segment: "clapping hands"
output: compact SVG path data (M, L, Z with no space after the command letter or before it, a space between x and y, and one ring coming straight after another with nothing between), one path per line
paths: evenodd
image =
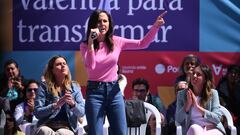
M71 106L72 107L76 106L75 105L75 102L73 98L72 99L72 95L70 91L66 91L64 96L65 98L65 102Z
M62 96L55 104L54 102L54 106L55 110L57 108L59 108L66 103L69 105L71 106L69 107L74 107L75 105L75 101L72 96L71 92L66 90L64 96Z
M191 89L188 89L186 93L187 97L187 99L185 107L185 111L188 112L190 110L191 106L194 106L198 108L199 107L200 107L198 102L197 99L196 95L195 95Z

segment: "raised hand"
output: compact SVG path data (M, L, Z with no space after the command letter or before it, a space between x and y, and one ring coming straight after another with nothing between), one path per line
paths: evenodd
M200 105L195 94L192 92L192 105L196 107L200 112L203 116L204 114L205 109Z
M165 11L159 15L156 20L154 24L154 25L158 27L164 24L165 22L163 18L163 16L167 14L167 11Z
M61 98L56 101L58 102L53 103L53 105L54 109L58 109L59 108L64 104L65 104L65 97L64 96L62 97Z
M32 112L34 111L34 100L27 100L27 104L29 108L29 111Z
M88 47L89 49L93 49L93 40L97 39L100 33L99 29L97 28L93 28L95 29L91 29L88 39Z
M193 105L197 107L198 105L197 97L196 97L194 93L192 93L192 97Z
M186 93L187 99L185 107L185 111L188 112L190 109L193 103L192 94L192 90L190 89L188 89Z
M12 87L14 87L19 90L24 90L24 87L22 83L22 79L20 77L16 77L14 78L10 78L10 79L12 83Z
M64 96L66 104L67 103L68 104L72 107L76 106L75 105L75 100L74 100L70 91L66 91Z

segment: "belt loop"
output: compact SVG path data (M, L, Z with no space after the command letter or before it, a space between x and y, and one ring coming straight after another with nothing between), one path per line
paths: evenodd
M109 83L107 82L105 83L108 88Z

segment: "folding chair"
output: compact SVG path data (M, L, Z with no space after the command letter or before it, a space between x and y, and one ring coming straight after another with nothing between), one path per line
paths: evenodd
M2 109L0 112L1 113L0 116L0 134L3 135L4 133L4 127L6 123L6 116L4 111Z
M147 122L149 120L151 115L153 114L155 116L156 120L156 135L161 135L161 118L160 113L157 109L156 107L149 103L145 102L144 101L144 106L146 110L146 118ZM145 135L146 131L147 123L145 124L141 124L141 126L139 127L128 127L128 134L131 135Z
M235 126L233 124L233 119L230 112L223 106L221 106L221 110L223 115L225 116L227 121L227 125L231 132L231 135L237 135L237 131Z
M144 106L146 110L146 120L148 121L152 113L155 116L156 120L156 135L161 135L161 118L160 113L155 106L152 105L146 102L144 102ZM128 127L128 135L145 135L146 131L147 123L145 124L141 124L141 126L139 127ZM104 125L104 135L108 135L108 130L109 124L107 118L108 117L106 117Z
M235 126L233 125L233 121L232 117L230 113L225 107L221 106L221 110L222 114L226 117L227 121L227 125L231 132L231 135L237 135L237 131ZM175 120L176 128L176 135L182 135L182 129L181 125L177 122Z

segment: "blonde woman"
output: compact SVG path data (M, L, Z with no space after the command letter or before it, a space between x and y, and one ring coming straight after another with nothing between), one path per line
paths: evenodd
M44 76L45 81L41 83L35 99L35 107L34 112L35 116L39 119L38 124L38 128L35 133L35 135L52 135L56 134L61 135L74 135L77 131L77 122L78 118L83 116L85 112L83 99L80 86L77 82L71 80L71 76L67 62L66 58L62 56L53 56L49 61L45 71Z

